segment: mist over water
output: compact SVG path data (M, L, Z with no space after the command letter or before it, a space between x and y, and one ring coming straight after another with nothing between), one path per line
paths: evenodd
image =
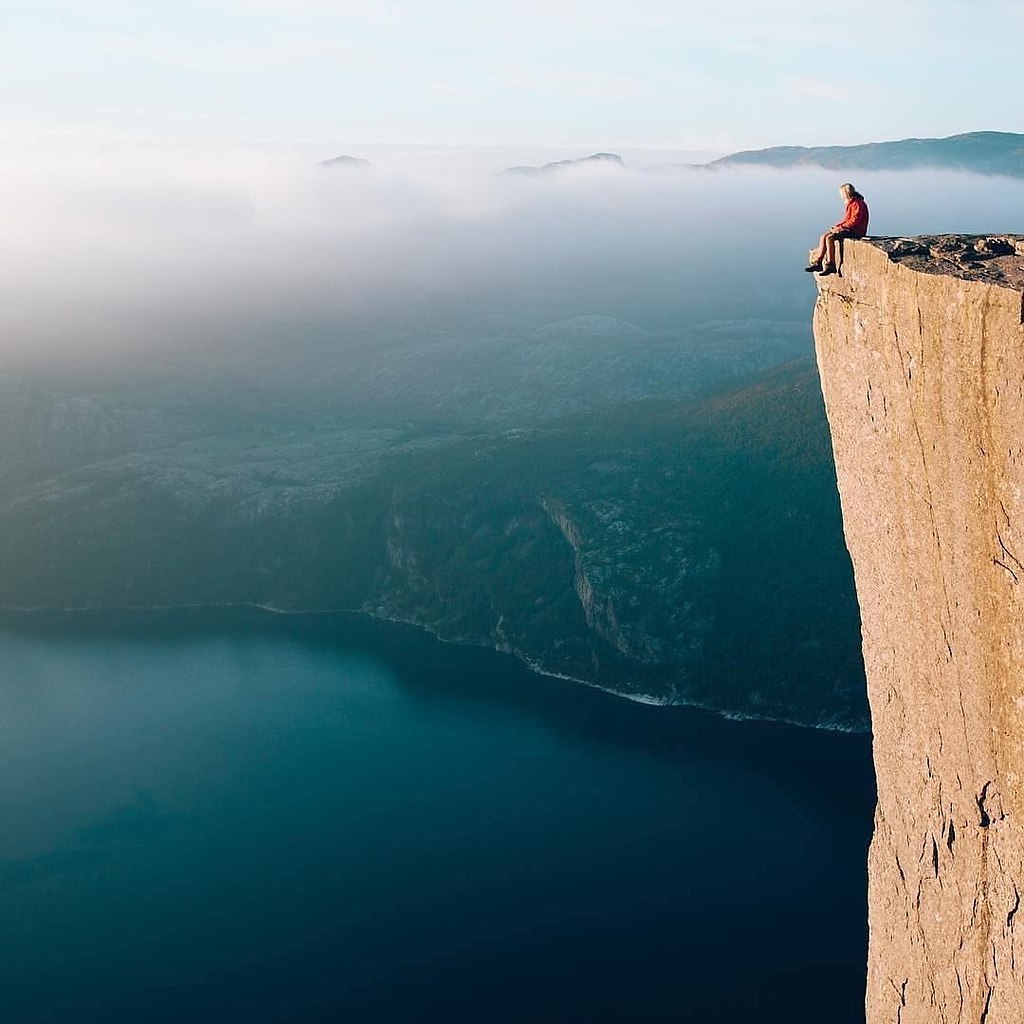
M367 169L323 168L306 159L242 148L208 155L167 147L105 152L83 148L67 153L6 151L0 177L0 211L7 227L2 240L4 329L0 355L7 362L148 351L154 347L201 348L213 341L243 342L256 336L293 336L305 325L339 325L368 318L425 324L481 315L516 316L536 323L594 313L624 319L648 329L744 316L799 321L809 314L814 291L798 269L819 232L841 216L837 171L744 169L646 172L591 166L534 178L486 172L470 157ZM944 172L885 172L853 176L871 204L873 234L1021 231L1024 182Z

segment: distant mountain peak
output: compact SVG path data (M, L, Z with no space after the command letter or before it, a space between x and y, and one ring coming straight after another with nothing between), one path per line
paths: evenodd
M373 166L371 162L367 160L349 155L339 155L339 156L320 161L318 165L322 167L368 168Z
M573 159L568 159L552 162L539 166L524 165L507 168L503 173L518 175L528 175L546 174L572 168L587 166L607 166L625 169L626 165L623 160L618 154L607 152L599 152L589 156Z

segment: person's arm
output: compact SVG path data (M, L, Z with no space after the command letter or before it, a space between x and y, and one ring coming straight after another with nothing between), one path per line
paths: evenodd
M850 230L856 225L859 209L859 201L855 199L851 199L846 206L843 220L836 224L831 230L836 231Z

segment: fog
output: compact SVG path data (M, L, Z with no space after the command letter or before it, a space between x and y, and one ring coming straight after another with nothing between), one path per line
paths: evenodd
M528 177L486 172L469 156L360 169L320 167L304 156L238 148L210 154L152 145L128 150L6 151L0 176L3 328L0 355L4 362L92 359L161 347L188 350L223 341L295 344L305 331L334 332L341 343L348 324L393 320L426 327L495 316L516 318L526 326L588 313L615 316L649 329L752 316L790 320L807 317L815 289L801 270L809 245L841 215L837 172L752 170L643 172L640 168L587 167ZM1024 182L941 172L886 172L852 176L870 203L873 234L1024 231Z

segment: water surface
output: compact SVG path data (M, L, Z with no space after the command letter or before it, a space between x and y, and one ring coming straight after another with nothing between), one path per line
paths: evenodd
M126 614L0 616L0 1015L5 1022L608 1021L861 1022L866 937L864 862L873 795L867 738L721 719L698 710L651 708L529 672L511 658L442 644L409 628L337 616L273 616L241 609Z

